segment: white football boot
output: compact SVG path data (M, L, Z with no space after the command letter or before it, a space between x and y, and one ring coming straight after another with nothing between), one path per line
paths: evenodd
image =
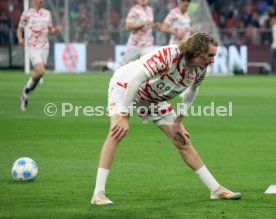
M237 200L241 199L242 195L241 193L237 192L233 192L221 186L219 186L219 188L214 192L212 192L210 197L212 200L221 199L233 200Z
M91 204L93 205L109 205L113 204L113 202L107 198L104 192L102 191L100 191L100 192L95 195L94 193L92 200L91 199Z

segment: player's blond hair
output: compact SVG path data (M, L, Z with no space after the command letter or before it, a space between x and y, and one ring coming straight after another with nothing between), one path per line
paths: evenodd
M218 42L209 34L205 32L199 32L201 33L197 33L192 36L185 41L181 41L179 44L179 48L181 52L185 58L185 60L190 61L194 58L200 56L207 56L209 51L209 46L210 44L216 46L218 46Z

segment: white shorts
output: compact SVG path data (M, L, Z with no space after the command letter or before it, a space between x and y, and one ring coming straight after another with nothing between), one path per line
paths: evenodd
M41 63L45 65L47 64L47 60L49 52L49 49L47 48L42 48L44 49L38 48L28 48L28 51L31 62L34 67L37 64Z
M122 63L123 65L135 60L151 51L152 46L148 47L142 47L144 48L133 46L128 46L128 47L124 55L123 59L123 63Z
M176 115L172 107L167 101L163 101L158 103L133 103L133 104L130 110L130 116L133 116L135 112L141 117L144 123L152 121L158 126L163 125L173 125L176 118ZM108 108L109 116L119 115L121 111L122 103L126 89L127 84L123 84L119 82L117 82L112 78L109 85L108 96Z

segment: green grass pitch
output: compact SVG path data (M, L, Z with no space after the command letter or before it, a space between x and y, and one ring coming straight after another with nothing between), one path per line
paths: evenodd
M206 106L213 102L218 106L226 106L232 101L233 113L232 117L206 116L187 116L184 122L194 145L210 170L221 184L230 189L244 193L241 201L210 201L209 192L198 178L183 162L175 149L161 131L152 124L143 124L137 116L131 117L129 134L121 144L107 182L107 196L116 203L112 206L91 206L90 201L95 182L99 154L109 126L108 117L85 116L80 108L78 117L69 112L65 116L61 116L61 103L70 103L76 106L107 106L107 91L110 74L48 74L31 97L28 110L22 113L19 108L19 98L22 88L28 77L21 72L1 71L0 76L0 186L0 218L100 218L136 219L141 218L246 218L276 218L276 195L265 195L264 192L269 185L276 184L276 146L275 142L276 120L276 77L247 76L233 77L208 77L202 85L194 106ZM35 181L30 183L15 182L10 175L12 164L18 157L29 156L38 163L39 173ZM46 116L43 110L46 103L55 103L58 108L57 115L50 117ZM177 98L171 103L181 100Z

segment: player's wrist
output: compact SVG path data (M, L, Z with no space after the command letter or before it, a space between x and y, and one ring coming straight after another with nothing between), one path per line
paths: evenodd
M129 118L129 114L127 113L128 114L124 113L120 113L120 119L124 120L128 120Z
M184 115L178 115L175 120L176 123L181 123L183 121L184 117Z

